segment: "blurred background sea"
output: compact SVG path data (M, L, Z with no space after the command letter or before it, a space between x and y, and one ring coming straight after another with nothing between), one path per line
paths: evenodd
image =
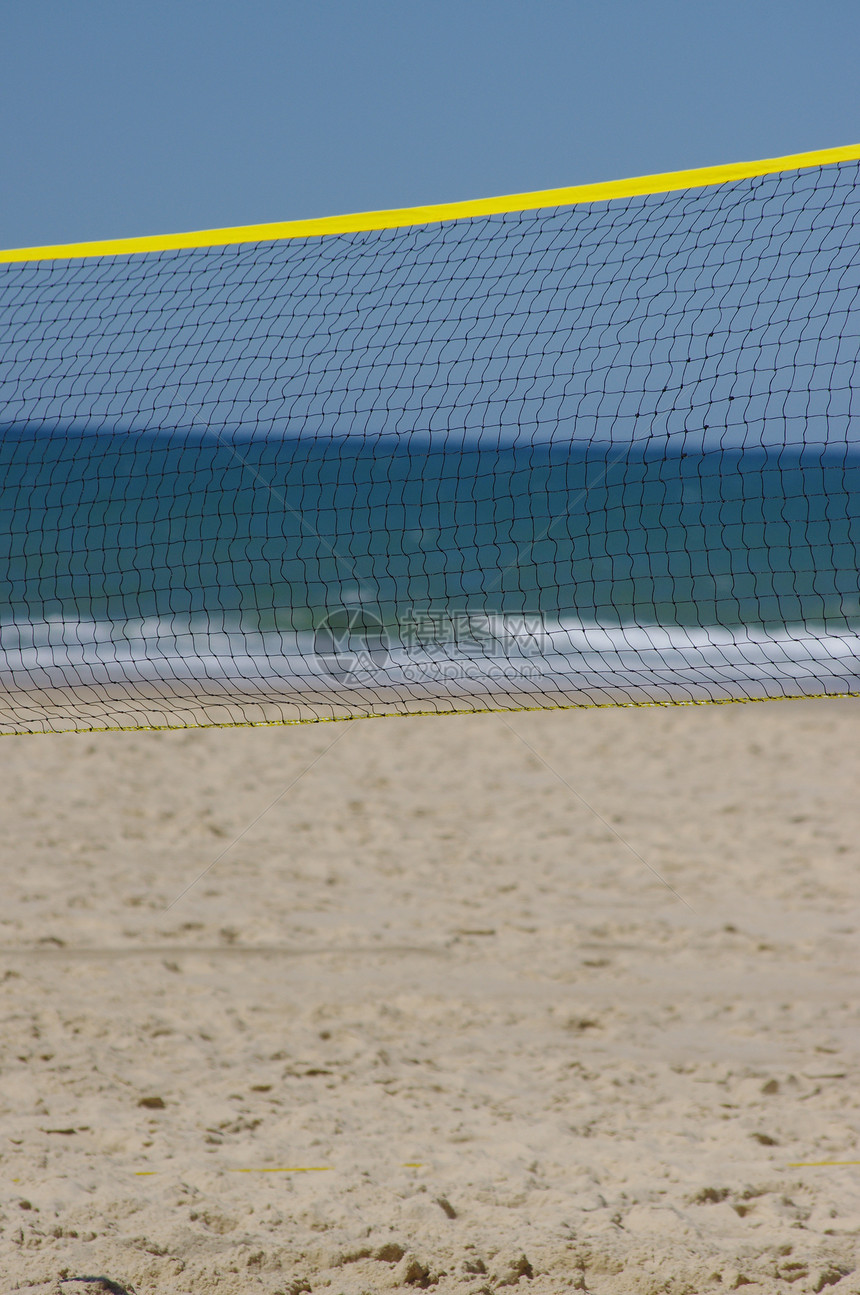
M33 434L10 428L0 436L0 623L182 617L249 630L308 630L338 606L361 606L392 628L412 609L525 614L605 625L760 627L771 630L794 626L853 632L860 621L860 453L847 449L714 450L694 453L650 452L643 446L580 448L575 444L446 450L383 439L233 439L188 435L82 434L54 429Z

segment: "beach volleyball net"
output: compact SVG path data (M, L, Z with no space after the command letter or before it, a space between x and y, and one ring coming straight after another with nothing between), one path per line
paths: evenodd
M860 692L860 374L860 226L857 148L480 202L159 238L0 253L0 732L319 720L382 714L827 695Z

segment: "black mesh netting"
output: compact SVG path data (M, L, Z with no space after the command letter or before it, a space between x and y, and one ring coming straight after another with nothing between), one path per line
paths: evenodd
M190 250L0 265L2 376L0 398L0 731L278 721L389 713L828 694L856 691L860 680L860 452L858 163L849 162L678 192L389 230Z

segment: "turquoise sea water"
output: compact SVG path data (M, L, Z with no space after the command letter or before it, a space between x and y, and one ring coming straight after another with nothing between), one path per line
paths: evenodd
M613 624L853 628L860 620L860 456L820 452L731 450L682 455L544 448L434 450L348 440L219 440L187 436L24 434L10 429L0 439L0 623L83 618L112 621L177 614L257 628L308 629L339 604L365 606L390 625L410 609L477 609Z

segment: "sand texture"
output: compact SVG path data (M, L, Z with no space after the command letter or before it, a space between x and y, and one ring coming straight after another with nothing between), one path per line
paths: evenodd
M860 1039L857 986L860 702L806 701L754 705L373 720L296 728L4 738L0 746L3 841L0 1269L3 1290L91 1295L110 1287L68 1280L98 1274L139 1295L284 1295L402 1291L547 1293L860 1292L860 1166L809 1162L860 1160Z

